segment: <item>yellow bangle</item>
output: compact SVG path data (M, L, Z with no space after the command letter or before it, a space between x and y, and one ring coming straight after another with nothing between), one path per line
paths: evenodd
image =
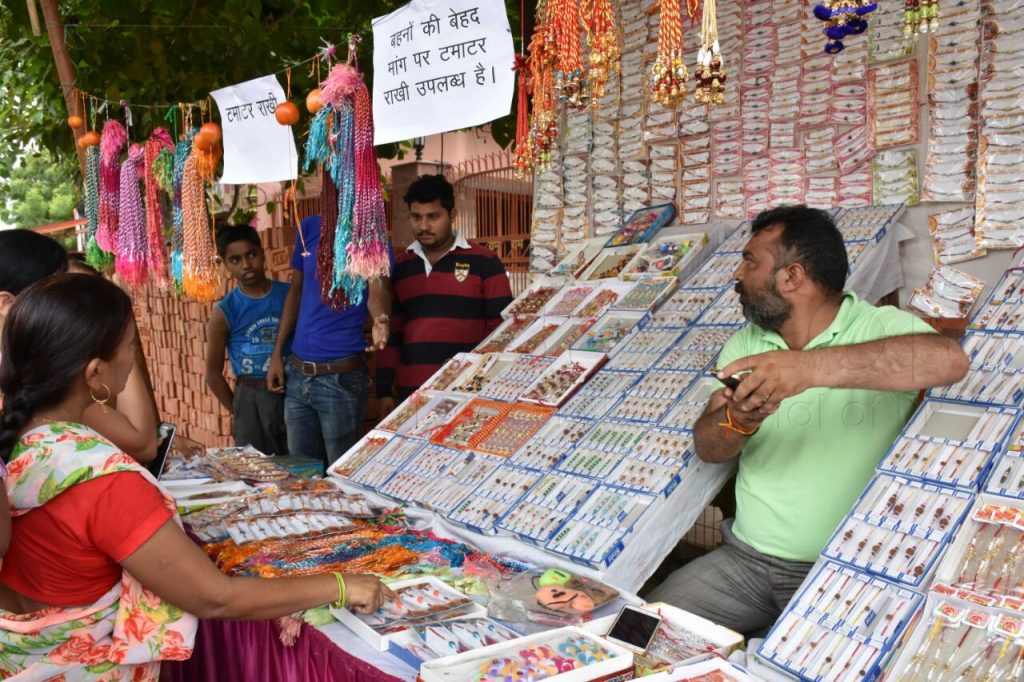
M331 572L337 581L338 591L338 600L333 604L337 608L344 608L347 601L347 593L346 584L343 575L339 572Z

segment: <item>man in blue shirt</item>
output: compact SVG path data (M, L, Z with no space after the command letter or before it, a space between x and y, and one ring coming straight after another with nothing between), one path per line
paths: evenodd
M316 256L321 227L320 216L312 216L301 222L292 257L291 287L285 300L281 321L267 376L267 385L271 391L285 394L285 420L287 425L289 450L294 455L318 458L330 465L360 439L369 395L369 375L364 353L383 349L387 344L390 322L390 299L388 278L368 282L362 302L335 310L326 304L321 297L321 275L318 271ZM364 326L368 313L373 319L372 346L365 347ZM292 344L290 355L285 348L290 340Z
M212 309L207 332L206 383L224 407L231 411L233 418L232 436L237 446L251 445L265 454L288 455L284 413L284 397L267 390L266 377L275 344L283 306L289 288L287 284L269 279L265 272L265 256L257 230L247 225L221 227L216 236L219 256L226 270L239 283ZM225 347L237 382L233 391L224 376Z

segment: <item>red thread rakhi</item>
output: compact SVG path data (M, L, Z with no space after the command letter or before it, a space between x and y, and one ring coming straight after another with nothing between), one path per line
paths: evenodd
M120 155L129 138L125 127L116 120L107 120L103 128L100 145L100 193L99 224L96 235L97 244L103 250L111 253L115 252L118 220L120 181Z
M148 250L148 266L153 282L162 288L168 285L169 277L163 215L160 205L160 187L155 171L156 160L164 150L173 153L174 145L170 135L166 129L161 127L155 129L146 143L143 168L145 189L146 227Z

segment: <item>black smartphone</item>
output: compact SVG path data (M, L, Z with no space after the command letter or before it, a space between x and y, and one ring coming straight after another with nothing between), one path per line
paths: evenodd
M727 387L733 390L737 389L742 379L741 375L730 375L719 380Z
M158 428L158 441L156 457L146 465L149 471L159 480L176 433L176 426L170 423L162 422Z
M621 610L608 633L606 638L631 650L640 653L646 652L653 640L662 619L660 615L626 604Z

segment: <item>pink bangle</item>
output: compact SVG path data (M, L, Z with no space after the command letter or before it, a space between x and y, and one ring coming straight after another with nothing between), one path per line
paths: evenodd
M0 479L5 479L7 475L7 467L5 462L0 458Z

